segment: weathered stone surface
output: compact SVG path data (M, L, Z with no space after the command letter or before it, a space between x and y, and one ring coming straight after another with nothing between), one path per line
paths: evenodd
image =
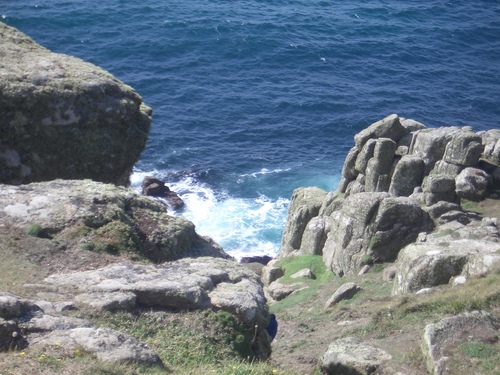
M67 330L76 328L87 327L91 327L91 323L87 320L70 317L54 315L44 314L40 314L32 318L28 321L20 325L26 331L31 333L48 332L56 330Z
M260 279L257 275L242 265L232 261L214 258L203 257L194 259L189 258L157 266L126 263L115 264L101 269L51 276L46 279L47 282L71 290L75 289L87 293L118 293L135 294L136 302L142 306L204 309L210 307L226 310L235 314L239 314L245 324L257 323L264 324L267 318L267 309Z
M21 315L21 301L15 296L11 295L8 293L0 292L0 318L8 319L18 317Z
M324 190L314 187L310 187L308 188L299 188L294 190L289 208L287 220L284 230L281 243L281 248L279 254L279 258L286 256L295 250L300 249L302 240L303 233L307 225L312 218L317 216L327 194Z
M355 168L358 173L360 173L365 174L367 165L369 160L374 156L374 152L376 143L376 139L369 139L363 146L363 147L357 156L355 164Z
M313 273L310 269L306 268L295 273L290 276L291 279L303 278L307 278L314 279L315 277Z
M393 159L395 155L396 143L390 139L386 138L380 138L376 140L374 152L374 156L369 160L366 168L365 189L366 192L380 192L389 190L390 182L390 174L393 163Z
M356 146L360 151L364 145L369 139L374 138L389 138L396 142L408 132L401 124L399 118L396 114L393 114L381 120L374 123L367 128L356 134L354 138Z
M267 266L262 269L262 272L261 279L264 285L264 286L268 286L273 282L284 276L284 271L282 268L273 266Z
M300 249L300 253L305 254L322 255L322 250L326 241L329 232L331 228L331 218L328 216L318 216L311 219L307 225L304 231L303 236L301 243Z
M335 211L341 207L343 199L343 194L341 194L339 190L335 190L337 191L332 191L328 193L324 200L319 212L318 216L329 216Z
M418 130L426 129L427 128L426 125L412 119L404 119L400 118L400 121L402 125L406 130L408 132L414 132Z
M111 293L101 293L97 292L95 293L86 293L80 294L75 297L75 301L101 311L107 311L128 310L136 306L136 295L130 292L128 293L115 292Z
M131 88L96 66L66 55L53 53L37 44L24 34L0 22L0 34L2 41L0 45L0 118L0 133L2 137L0 145L0 183L16 184L57 179L79 179L88 178L98 181L119 184L127 184L133 167L144 148L150 127L152 111L142 101L141 97Z
M395 259L400 249L404 246L414 241L417 237L419 232L433 228L431 220L418 204L409 198L403 197L392 197L386 193L361 193L349 197L345 199L341 209L331 214L332 226L323 250L323 260L328 268L338 275L349 274L356 274L363 264L363 258L368 256L375 261L389 261Z
M459 275L472 276L478 276L487 273L496 263L500 262L500 244L495 242L463 239L453 239L450 231L450 237L443 237L439 232L437 238L433 240L428 235L428 241L423 243L417 243L406 246L399 254L397 262L397 272L392 292L394 295L415 292L420 289L449 283L451 278Z
M476 166L480 156L482 154L484 146L482 144L482 137L472 132L462 131L455 133L447 145L444 153L443 160L451 164L453 164L468 167L472 167Z
M389 189L389 193L396 196L410 196L413 192L415 188L421 185L423 180L424 165L423 161L419 156L407 155L401 158L401 160L397 163L394 171Z
M457 165L455 164L449 163L443 160L439 160L435 165L435 169L434 170L439 174L449 175L453 177L456 177L465 167L461 165Z
M178 194L172 191L166 186L164 182L154 177L148 176L144 178L144 179L141 185L142 193L143 195L164 198L175 211L181 208L185 205L182 199L178 195Z
M455 133L461 131L461 129L457 127L441 127L443 128L427 129L417 131L413 140L409 153L419 157L425 162L424 175L427 175L434 167L435 163L443 157L447 144Z
M353 282L345 283L337 289L333 295L329 298L325 304L325 308L329 308L333 306L341 301L346 299L350 299L360 291L363 290Z
M229 257L221 248L210 240L196 234L193 224L185 219L168 215L166 205L151 198L141 196L133 190L86 180L57 180L53 181L19 186L2 186L0 190L0 224L8 224L27 229L33 224L39 225L52 237L64 243L67 251L72 248L82 252L81 247L102 249L109 253L133 253L161 262L188 256L208 255L212 256Z
M333 375L345 374L366 375L375 373L380 366L385 362L391 360L392 356L380 349L371 346L354 337L347 337L335 341L330 344L327 350L320 359L319 366L322 374Z
M358 174L355 167L356 161L359 153L359 149L355 147L351 148L351 149L346 157L343 167L341 175L342 175L342 177L349 181L350 181L356 178L357 174Z
M481 156L481 159L495 166L500 167L500 129L493 129L488 131L487 131L482 134L482 142L484 146L483 152Z
M500 328L500 321L487 312L481 311L465 312L457 316L445 318L437 323L430 324L426 326L422 339L422 351L424 356L427 360L427 367L430 374L437 375L443 375L447 373L446 367L453 362L453 357L449 357L448 354L465 342L489 343L497 341Z
M474 201L478 201L484 198L486 194L487 190L489 186L492 182L491 176L481 169L468 167L464 169L455 179L457 196L462 199L466 199Z
M286 284L282 284L277 281L275 281L270 284L269 285L266 290L269 295L272 299L273 300L278 301L282 300L290 295L295 291L295 287L292 285Z
M459 211L461 210L460 206L456 203L454 203L443 201L441 201L433 205L426 207L425 209L429 214L432 219L436 219L443 215L443 214L447 213L451 211Z
M70 350L74 352L76 349L83 350L96 356L96 358L104 362L117 363L134 363L146 365L161 365L162 363L160 359L156 353L130 335L109 329L103 328L82 327L65 330L56 330L35 339L31 342L31 347L41 349L57 346L63 347L66 350Z
M453 176L444 174L437 174L435 175L429 175L423 184L424 200L426 205L429 206L433 205L439 202L439 201L456 202L457 198L455 190L455 179Z

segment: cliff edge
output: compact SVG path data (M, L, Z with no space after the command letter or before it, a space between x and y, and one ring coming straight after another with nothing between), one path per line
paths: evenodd
M145 146L152 119L152 110L142 102L142 98L131 88L96 66L71 56L54 53L39 45L30 38L16 29L0 22L0 183L17 184L52 180L57 178L70 179L92 179L97 181L122 185L127 184L133 167Z

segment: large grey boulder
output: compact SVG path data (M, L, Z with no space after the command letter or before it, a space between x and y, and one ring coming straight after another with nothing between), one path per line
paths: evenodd
M490 175L481 169L468 167L464 169L455 179L456 189L457 196L462 199L466 199L474 201L480 201L485 197L488 187L492 183L492 179Z
M443 158L445 162L466 167L474 167L477 165L479 158L483 151L484 146L482 144L482 137L470 131L461 131L454 134L450 141L446 146L445 152Z
M424 167L425 165L423 161L420 157L412 155L405 155L396 164L389 189L389 193L396 196L410 196L413 192L415 188L421 186L423 179Z
M401 124L399 117L395 113L383 119L372 124L367 128L356 134L354 138L356 146L360 151L364 145L369 139L376 138L389 138L395 142L396 142L406 134L407 130Z
M457 201L455 177L447 174L434 174L429 176L424 180L423 185L424 201L427 206L431 206L441 201L453 202Z
M301 243L300 249L300 253L303 254L322 255L322 250L326 241L326 240L331 228L331 218L328 216L318 216L311 219L307 225L304 231Z
M325 308L329 308L333 306L341 301L346 299L350 299L360 291L363 290L353 282L345 283L336 290L333 295L329 298L325 304Z
M345 199L341 209L334 212L331 216L332 226L323 250L323 261L328 268L338 275L351 274L356 274L365 263L367 258L373 261L391 261L395 259L400 249L416 239L419 232L431 229L433 225L427 213L414 201L406 197L393 197L386 193L358 193Z
M399 254L396 264L397 270L392 293L401 294L415 292L421 289L449 283L451 279L457 276L481 276L491 271L495 265L500 262L500 255L499 226L497 220L487 219L477 221L472 220L468 225L464 225L457 221L452 221L439 227L432 233L426 236L423 241L408 245Z
M286 223L282 237L281 246L279 257L284 257L292 252L301 248L301 244L304 231L307 225L312 218L318 216L319 211L323 204L323 202L327 195L325 191L316 187L310 187L306 188L298 188L293 192L289 209Z
M427 367L430 374L437 375L443 375L448 373L447 368L453 361L453 357L449 357L449 353L453 353L462 343L488 343L497 341L500 328L500 321L490 314L484 311L474 311L472 312L466 312L459 315L445 318L438 322L427 325L422 338L422 351L427 363Z
M354 337L347 337L335 341L330 344L327 350L320 359L319 363L319 367L322 374L333 375L367 375L375 373L382 364L392 359L391 355L380 349L373 347Z
M155 352L133 337L127 334L105 328L82 327L65 330L55 330L45 335L40 336L32 340L30 347L34 349L45 350L58 346L70 351L82 350L95 356L98 360L111 363L134 363L144 365L162 365L162 361Z
M81 179L88 178L103 182L127 185L133 167L144 148L150 127L152 111L142 101L141 97L130 87L119 81L107 72L91 64L70 56L54 53L40 46L27 36L13 28L0 23L0 119L0 135L0 183L16 184L57 179Z
M348 181L355 179L358 173L356 169L356 164L359 152L359 149L356 147L352 147L345 159L341 174L343 178L347 180ZM345 191L341 191L342 193Z
M34 224L43 230L43 235L52 238L63 244L66 252L72 251L75 257L81 256L86 250L116 254L133 254L161 262L188 256L208 255L212 256L229 257L222 249L211 240L198 235L193 224L185 219L168 215L166 205L152 198L141 196L135 191L123 187L86 180L57 180L18 186L4 185L0 187L0 224L7 225L29 230ZM66 262L69 268L72 262ZM39 242L44 240L38 237Z
M424 161L425 166L424 171L424 175L428 175L430 171L434 168L436 162L442 159L447 145L455 133L461 131L461 128L455 127L443 127L433 129L429 128L418 131L416 133L410 148L409 153L419 157Z

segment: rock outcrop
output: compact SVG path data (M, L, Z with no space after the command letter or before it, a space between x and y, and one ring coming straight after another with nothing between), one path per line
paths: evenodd
M261 282L256 274L234 261L208 257L184 259L160 265L145 265L129 263L118 263L100 269L52 275L46 278L44 284L32 285L31 289L40 291L44 289L51 290L54 298L70 298L68 304L74 309L89 307L103 311L131 310L149 308L168 310L202 310L209 309L229 312L252 338L252 352L256 358L267 359L272 349L265 330L269 322L268 310ZM13 333L23 331L30 347L50 347L58 343L68 349L80 348L96 355L98 359L109 362L130 362L156 364L161 362L154 352L130 336L109 329L95 328L86 320L62 316L56 310L53 302L24 299L8 293L0 293L0 309L5 317L11 319L10 325L0 323L0 349L7 349L13 342Z
M426 326L422 339L422 351L427 361L427 367L430 374L437 375L443 375L449 373L447 366L451 365L449 354L463 343L489 343L497 341L500 328L500 321L487 312L481 311L474 311L470 313L464 313L456 316L445 318L436 323Z
M0 183L19 184L57 179L79 179L88 178L98 181L123 185L127 184L133 167L144 148L150 127L152 111L132 88L120 82L110 74L91 64L70 56L53 53L39 45L18 30L0 23L0 135Z
M189 256L212 256L230 258L225 252L210 239L198 235L193 224L185 219L168 215L166 204L152 198L141 196L131 189L87 180L57 180L49 182L44 182L18 186L0 185L0 228L19 228L26 232L38 228L32 235L34 241L43 242L51 246L56 246L63 257L72 254L74 263L78 263L78 258L84 255L85 251L92 251L106 255L127 255L131 258L143 257L158 262L163 262Z
M431 236L426 244L417 241L420 233L439 233L450 229L442 226L450 222L466 225L475 220L461 210L460 205L462 199L478 201L486 197L489 192L500 186L500 133L496 130L474 133L470 127L444 127L433 129L412 120L401 119L395 114L373 124L354 136L355 145L346 156L338 189L329 193L313 188L300 188L293 193L279 257L307 254L322 255L326 266L339 276L357 274L363 266L375 262L389 262L397 260L400 268L395 283L395 294L426 286L415 279L427 280L429 285L448 281L451 276L477 274L475 270L488 270L496 262L497 240L491 236L484 240L489 243L476 245L472 237L467 244L448 243L438 250ZM438 281L423 275L412 275L420 269L432 272L434 262L450 272L442 273ZM459 261L450 256L453 248L464 248ZM423 261L423 254L433 254L434 258ZM421 263L418 267L413 257L417 257Z
M490 271L496 263L500 263L500 223L497 218L492 219L488 218L480 219L472 215L467 215L459 211L455 211L457 221L452 221L443 224L433 233L426 235L422 235L416 243L408 245L400 252L396 266L396 273L393 288L393 295L415 292L427 288L449 283L453 278L458 276L471 277L484 275Z

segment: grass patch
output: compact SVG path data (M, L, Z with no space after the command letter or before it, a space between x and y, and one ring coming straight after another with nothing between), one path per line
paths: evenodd
M223 311L214 312L209 310L202 312L181 312L151 311L133 312L123 312L98 314L93 317L97 324L128 333L146 343L155 350L165 364L172 369L174 373L203 373L198 369L205 368L218 368L218 373L238 374L236 373L248 374L271 373L268 366L265 372L252 372L249 360L252 356L251 345L254 334L253 330L245 330L234 318L231 314Z
M496 347L482 342L476 342L472 343L465 343L461 344L459 348L461 352L471 358L484 359L491 358L497 355L498 351Z
M37 224L30 224L26 229L26 234L33 237L43 238L47 238L47 235L44 229L41 225Z
M475 212L481 214L485 211L480 207L479 202L472 201L464 199L462 199L460 203L461 208L466 211L470 211Z
M295 283L299 281L311 283L317 282L324 283L332 279L335 275L327 269L323 261L322 256L314 255L303 255L301 256L284 258L279 263L279 267L285 270L285 275L279 281L284 284L291 283ZM291 279L290 276L297 272L307 268L311 270L315 278L314 280L307 278Z

